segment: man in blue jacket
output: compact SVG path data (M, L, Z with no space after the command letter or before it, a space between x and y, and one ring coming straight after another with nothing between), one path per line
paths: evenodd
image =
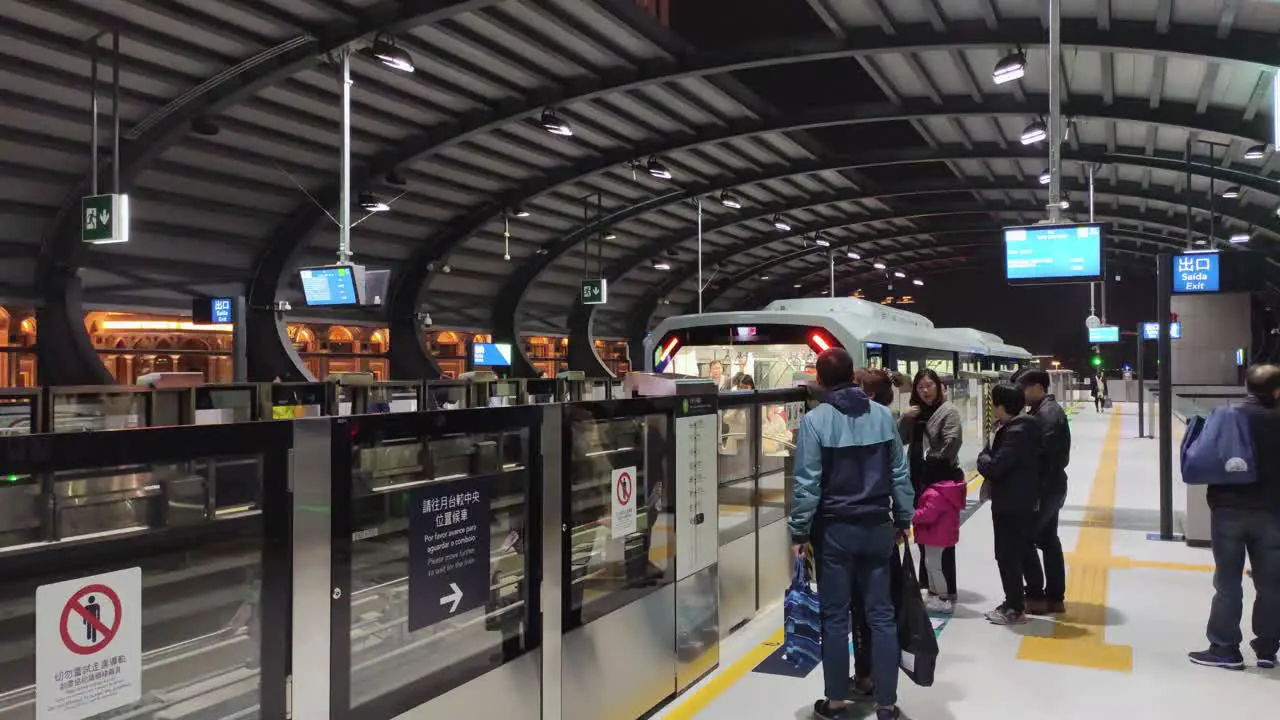
M851 717L848 700L850 611L852 589L859 589L870 627L877 720L894 720L900 716L896 703L899 653L894 606L890 589L890 569L896 540L904 539L913 517L914 497L906 456L890 410L873 402L853 383L854 363L845 349L832 348L819 355L816 367L819 382L826 394L821 404L804 417L797 435L794 501L789 523L794 551L800 555L811 541L817 556L823 637L824 698L815 703L814 714L827 720Z

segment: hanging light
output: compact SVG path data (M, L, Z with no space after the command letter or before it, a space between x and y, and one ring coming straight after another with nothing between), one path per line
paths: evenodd
M1240 197L1241 193L1241 188L1238 186L1231 186L1222 191L1221 197L1225 199L1236 199Z
M1051 183L1052 179L1052 172L1049 168L1045 168L1039 176L1039 183L1042 185L1047 185Z
M802 284L797 282L793 284L793 288L798 289L802 288Z
M371 55L388 68L402 72L413 73L415 68L412 58L407 52L399 48L391 37L386 35L380 35L375 40L370 50Z
M552 134L560 136L573 136L573 131L570 125L558 117L555 109L549 107L543 110L539 123L543 129Z
M857 253L853 251L848 251L846 255L849 260L860 260L861 256Z
M1019 49L1001 59L995 66L992 73L992 80L998 85L1014 81L1025 76L1026 64L1026 55Z
M358 197L358 203L363 210L373 213L378 212L384 212L390 210L390 205L379 199L371 193L367 192L361 192Z
M1064 198L1058 203L1058 207L1062 210L1068 210L1070 207L1070 201Z
M920 279L915 279L912 281L914 285L919 286L924 286L924 281Z
M656 156L650 156L646 168L650 175L656 178L666 180L672 179L672 174L663 164L659 162Z
M720 194L719 201L724 207L732 209L742 209L742 202L737 196L726 190Z
M1267 147L1265 144L1253 145L1244 151L1243 158L1247 160L1260 160L1265 156Z
M1019 139L1023 145L1030 145L1042 142L1047 138L1047 127L1043 120L1037 119L1029 124L1023 131Z
M508 212L511 217L524 218L528 217L532 214L521 206L517 205Z
M611 241L617 239L616 233L609 231L605 231L602 238L606 241Z
M671 270L671 265L667 260L657 259L652 262L652 266L654 270L661 271L667 271Z
M877 270L884 270L888 268L884 263L880 262L874 262L873 267Z
M831 243L826 239L821 236L821 231L816 231L813 237L814 244L823 247L830 247Z
M1251 242L1251 234L1247 232L1238 232L1230 235L1229 242L1233 244L1245 244Z
M769 280L771 277L767 274L763 274L760 276L760 280L765 281Z
M906 277L905 273L901 271L896 271L893 273L894 277L901 279L905 279Z
M792 230L792 226L782 219L780 215L775 215L772 221L772 223L775 229L782 232L789 232Z

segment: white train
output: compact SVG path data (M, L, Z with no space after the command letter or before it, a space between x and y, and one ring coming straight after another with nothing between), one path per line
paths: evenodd
M996 335L968 328L936 328L930 319L912 312L852 298L811 298L774 301L762 310L677 316L663 321L646 339L647 370L705 377L721 376L726 390L730 379L739 373L751 375L758 389L793 387L796 374L811 370L818 352L833 346L843 347L853 356L856 366L881 367L912 377L923 368L932 368L941 375L955 377L986 372L1013 373L1033 358L1024 348L1009 345Z

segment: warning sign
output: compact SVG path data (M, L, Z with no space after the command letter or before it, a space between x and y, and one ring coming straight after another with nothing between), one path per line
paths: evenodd
M636 491L636 467L632 466L613 470L611 477L612 490L611 535L612 539L620 539L637 532Z
M134 568L39 587L36 594L37 720L68 720L88 717L134 703L141 699L142 654L141 643L141 568Z

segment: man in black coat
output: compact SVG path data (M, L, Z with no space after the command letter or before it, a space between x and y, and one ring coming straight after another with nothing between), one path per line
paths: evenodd
M1247 399L1233 410L1243 415L1249 427L1256 481L1248 484L1210 486L1207 490L1212 529L1211 537L1215 566L1214 585L1215 589L1207 629L1210 646L1207 650L1190 653L1189 658L1195 664L1237 670L1245 668L1240 648L1243 638L1240 626L1243 612L1243 572L1247 555L1251 566L1256 595L1253 611L1253 648L1259 668L1272 669L1278 666L1277 653L1280 648L1280 441L1280 365L1260 365L1250 368L1246 376Z
M1063 549L1059 536L1059 514L1065 503L1068 488L1067 467L1070 461L1071 433L1066 413L1049 391L1051 381L1048 373L1042 370L1031 370L1018 377L1018 383L1029 408L1028 414L1039 422L1042 432L1040 464L1040 489L1039 508L1032 530L1023 569L1026 586L1026 610L1031 615L1065 613L1066 572ZM1044 554L1043 568L1039 552Z
M1027 623L1023 579L1023 565L1037 511L1040 493L1040 461L1042 434L1040 424L1032 417L1021 414L1025 404L1023 393L1015 386L1001 383L992 389L991 398L997 425L991 446L980 453L977 464L984 481L984 494L990 497L995 543L995 553L1005 594L1005 602L985 615L989 622L999 625L1014 625Z

